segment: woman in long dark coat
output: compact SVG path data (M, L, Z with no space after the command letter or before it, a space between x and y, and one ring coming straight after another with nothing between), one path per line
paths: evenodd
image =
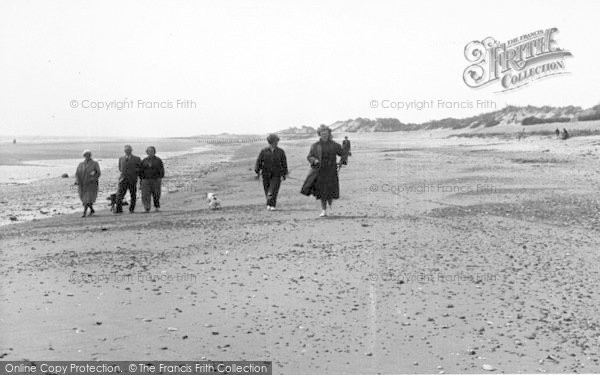
M76 171L76 183L78 186L78 190L80 198L84 207L84 211L82 217L86 216L88 208L90 209L89 215L92 216L95 212L93 205L96 201L98 190L98 180L101 174L99 164L91 158L91 151L85 150L83 153L85 160L80 163Z
M339 191L338 168L337 156L341 156L341 163L347 159L347 152L341 145L332 140L331 129L322 124L317 131L320 140L311 146L307 159L311 166L311 171L304 182L301 193L305 195L314 195L316 199L320 199L322 211L320 216L327 216L327 203L331 209L333 199L339 199Z

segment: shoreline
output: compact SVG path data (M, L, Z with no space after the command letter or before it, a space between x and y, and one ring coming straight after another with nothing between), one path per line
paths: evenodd
M50 219L57 216L78 212L81 205L79 201L77 187L73 185L74 175L69 173L69 178L56 177L42 178L26 183L0 183L0 190L3 194L3 198L0 202L0 226L13 225L23 222L45 219ZM173 152L166 152L167 156L161 157L167 166L171 165L163 182L162 190L164 195L179 191L196 178L194 172L198 178L214 171L216 166L229 162L234 152L217 146L202 145L193 149ZM101 175L96 207L102 210L106 205L105 197L116 191L118 179L118 167L107 167L101 162L102 177ZM36 203L31 205L22 196L24 192L35 197ZM195 170L190 170L186 164L197 163L199 167ZM71 169L75 170L81 160L77 159ZM140 192L138 190L138 201L141 205ZM16 217L17 221L10 218Z
M77 166L81 162L81 158L72 159L51 159L29 160L24 161L14 164L4 164L0 165L0 172L3 168L10 167L33 167L52 168L58 171L73 170L73 165ZM173 151L161 153L161 159L167 160L182 156L199 153L207 152L211 150L210 145L204 145L181 151ZM17 181L4 181L0 180L0 186L8 184L27 184L48 179L57 178L56 174L54 177L43 177ZM109 169L117 168L118 158L102 158L93 160L105 165L107 164L111 166L104 168ZM144 157L140 156L142 160ZM68 173L70 178L72 176Z

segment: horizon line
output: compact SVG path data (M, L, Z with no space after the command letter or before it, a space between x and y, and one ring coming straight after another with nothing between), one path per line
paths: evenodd
M134 135L128 136L121 136L111 135L107 136L87 135L66 135L46 134L36 134L32 135L24 134L0 134L0 138L32 137L37 137L58 138L62 137L73 138L122 139L129 139L133 138L140 139L167 139L190 138L195 138L205 136L260 136L271 133L277 133L292 128L312 127L316 129L319 126L325 123L321 122L315 125L291 125L286 128L274 131L260 133L256 132L246 133L234 133L230 132L212 133L198 133L191 135L182 135L143 137L139 137ZM600 103L585 109L583 106L575 105L555 106L549 105L537 106L529 104L523 105L508 104L498 109L458 118L456 117L446 117L437 119L433 119L417 123L408 122L404 123L396 117L375 117L372 119L393 119L397 120L404 125L422 125L429 122L446 120L448 119L463 120L467 118L488 114L500 111L509 107L523 108L528 107L540 108L549 107L560 109L560 108L575 107L583 110L590 109L600 104ZM365 117L359 116L353 119L337 120L329 124L330 125L340 122L344 122L350 120L365 119L371 120L371 117Z

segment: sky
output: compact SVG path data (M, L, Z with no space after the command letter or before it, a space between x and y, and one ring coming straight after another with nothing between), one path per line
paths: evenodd
M0 135L109 136L169 137L228 132L262 134L295 126L315 126L358 117L376 118L394 117L403 122L420 122L448 117L465 117L495 109L491 108L461 108L466 102L488 101L498 109L507 105L576 105L586 108L600 103L600 47L597 20L600 15L600 2L592 1L439 1L335 0L187 1L50 1L5 0L0 3ZM520 89L502 92L499 83L476 89L466 86L462 74L469 64L463 53L467 43L491 36L502 42L534 31L553 27L560 29L555 39L559 47L570 51L574 57L564 59L567 73L536 81ZM390 103L434 100L435 106L423 109L390 108Z

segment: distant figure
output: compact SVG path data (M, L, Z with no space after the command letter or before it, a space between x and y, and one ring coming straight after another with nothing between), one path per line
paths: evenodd
M351 143L347 136L345 136L343 141L342 144L342 148L348 157L352 155L351 152ZM345 160L344 158L341 162L342 165L347 165L347 157Z
M150 146L145 150L148 156L142 160L141 165L140 176L141 180L142 200L145 210L145 212L149 212L151 207L151 197L156 211L158 212L160 208L161 184L162 178L164 178L164 168L162 160L156 156L156 150L154 146Z
M141 164L141 160L138 156L132 155L132 147L129 145L124 145L124 151L125 155L119 158L118 164L120 175L118 185L116 208L115 213L118 214L122 213L122 201L127 191L129 191L131 199L131 202L129 206L129 212L134 213L136 201L137 187L137 179L140 172Z
M561 139L565 140L569 138L570 136L567 130L565 129L567 128L563 128Z
M78 186L78 190L79 196L84 207L84 209L82 217L86 217L88 208L90 209L89 217L95 213L93 206L96 200L98 191L98 181L101 174L99 164L91 158L92 155L90 150L84 150L82 154L85 159L78 166L76 172L76 183Z
M280 186L282 180L285 180L288 173L287 161L285 151L278 147L279 137L275 134L270 134L267 139L269 146L261 150L257 159L254 170L257 175L262 171L264 193L265 193L267 209L272 211L276 210L277 197Z
M13 144L16 144L16 139L13 139Z
M555 134L558 139L560 136L560 130L557 128L556 127Z
M302 187L301 193L305 195L314 195L316 199L320 199L322 211L320 215L322 217L327 216L327 203L331 209L332 199L339 199L339 186L337 156L341 156L341 163L348 157L343 147L332 139L331 129L325 125L321 125L316 132L320 138L318 142L314 143L311 147L307 159L311 166L311 170Z

